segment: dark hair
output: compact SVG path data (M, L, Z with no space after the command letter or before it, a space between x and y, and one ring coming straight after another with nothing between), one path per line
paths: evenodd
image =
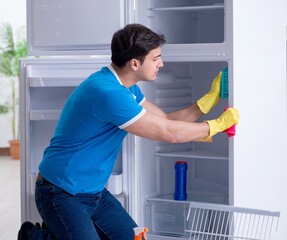
M163 45L166 41L164 35L158 34L154 32L150 29L140 24L130 24L114 33L111 44L112 57L111 58L113 63L119 67L123 67L128 61L134 58L139 60L142 64L148 52L158 47Z

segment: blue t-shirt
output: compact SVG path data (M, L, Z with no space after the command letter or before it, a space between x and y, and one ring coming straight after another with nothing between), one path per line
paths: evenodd
M127 127L144 115L145 111L141 105L145 98L137 85L127 88L122 85L114 70L110 66L103 68L99 71L91 75L76 88L68 99L64 107L56 128L54 135L48 147L45 149L43 159L39 166L39 170L44 178L68 192L74 195L78 193L95 193L101 191L104 187L113 170L114 163L120 150L123 140L127 133L123 128Z

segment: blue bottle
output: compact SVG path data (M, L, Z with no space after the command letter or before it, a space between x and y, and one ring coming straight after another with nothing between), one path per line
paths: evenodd
M174 169L175 167L175 185L174 200L187 200L186 183L186 179L188 166L186 161L177 161L175 164Z

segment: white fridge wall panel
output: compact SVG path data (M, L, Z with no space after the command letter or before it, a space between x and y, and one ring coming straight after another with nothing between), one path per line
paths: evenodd
M132 7L127 0L106 0L104 1L98 0L27 0L28 51L29 55L72 55L79 54L90 55L94 54L98 51L102 53L110 53L110 43L113 33L130 21L128 18L129 12Z
M287 145L286 136L287 130L286 107L286 22L287 8L285 0L272 1L264 0L233 0L233 48L234 104L240 111L241 118L238 128L237 135L234 139L234 155L233 178L234 205L277 210L281 211L278 232L274 233L273 240L285 240L287 235L287 194L286 190L287 176L286 172L287 166Z

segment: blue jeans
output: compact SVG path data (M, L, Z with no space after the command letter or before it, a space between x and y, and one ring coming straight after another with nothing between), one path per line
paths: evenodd
M33 240L49 239L68 240L72 239L79 240L98 240L102 239L107 240L134 240L134 235L133 228L137 226L136 224L117 199L105 189L99 193L93 194L83 194L71 195L60 188L46 181L38 181L36 183L35 199L38 210L45 224L47 225L47 229L35 228L32 233L30 239Z

